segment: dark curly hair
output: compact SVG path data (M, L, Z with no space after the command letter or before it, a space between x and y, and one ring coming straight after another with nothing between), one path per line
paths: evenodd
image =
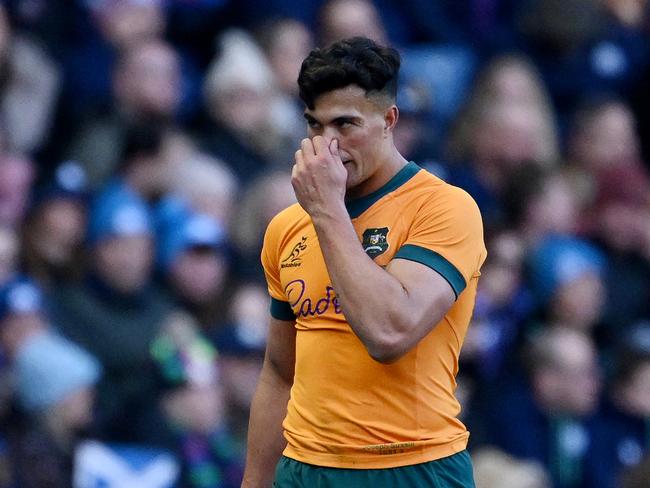
M298 80L300 97L309 109L313 109L316 98L324 93L351 85L356 85L365 90L367 95L381 94L387 96L393 103L396 97L398 74L401 61L400 55L394 48L382 46L367 38L361 37L354 37L335 42L326 48L312 50L302 64Z

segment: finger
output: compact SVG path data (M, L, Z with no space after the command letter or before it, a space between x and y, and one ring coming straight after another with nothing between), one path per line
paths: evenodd
M326 153L327 144L323 136L317 135L312 140L316 156L317 155L321 154Z
M315 155L315 150L312 141L308 138L304 138L301 142L301 149L303 153L304 156Z
M295 194L297 198L299 193L299 188L297 172L297 167L295 164L292 169L291 177L290 181Z
M339 150L339 144L337 139L333 139L330 143L328 147L328 149L332 156L334 160L337 164L342 166L343 164L342 158L341 158Z
M304 158L302 149L300 149L295 152L294 157L295 163L296 165L300 165L304 164Z
M330 142L330 143L328 148L330 152L336 159L340 159L339 149L338 140L333 138Z

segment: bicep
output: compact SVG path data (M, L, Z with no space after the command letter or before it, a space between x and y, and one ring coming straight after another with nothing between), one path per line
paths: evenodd
M456 297L453 289L449 282L438 271L418 262L405 259L395 258L387 265L386 271L399 281L402 286L407 297L407 303L408 311L416 326L425 333L441 320L455 302Z
M269 367L275 373L284 381L288 384L292 384L293 380L295 365L295 352L296 330L294 321L289 321L281 320L271 317L270 319L265 358L265 366Z

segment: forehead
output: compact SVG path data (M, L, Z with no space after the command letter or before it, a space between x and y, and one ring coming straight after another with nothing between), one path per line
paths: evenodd
M306 108L304 113L312 116L317 119L325 119L330 120L342 116L366 116L376 113L383 113L382 107L371 97L367 97L365 90L356 85L351 85L331 91L322 94L316 98L313 109Z

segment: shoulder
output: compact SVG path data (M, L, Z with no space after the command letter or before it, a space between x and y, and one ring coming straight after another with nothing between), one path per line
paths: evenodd
M278 213L272 218L267 227L264 237L262 255L272 255L279 252L290 240L290 239L310 222L310 218L300 205L296 203Z
M465 219L473 217L481 220L479 207L474 199L468 192L461 188L453 185L430 173L423 168L416 174L411 183L402 190L403 196L417 206L420 211L449 218L454 216Z
M416 176L416 182L422 189L422 191L427 191L434 195L449 198L474 202L474 200L467 191L446 181L439 177L431 173L425 169L421 169Z
M281 211L272 218L267 227L267 236L274 236L278 237L292 232L297 227L304 225L309 219L308 215L297 202Z

